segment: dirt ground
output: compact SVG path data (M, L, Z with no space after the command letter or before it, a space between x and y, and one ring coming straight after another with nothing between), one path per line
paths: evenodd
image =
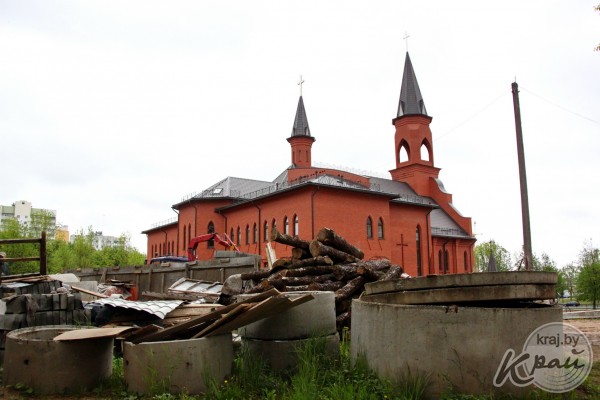
M571 325L575 327L584 333L588 339L592 346L593 356L594 362L600 361L600 318L596 319L572 319L564 320L564 322Z

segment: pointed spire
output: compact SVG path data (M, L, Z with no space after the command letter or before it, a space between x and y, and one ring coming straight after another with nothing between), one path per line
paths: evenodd
M424 103L417 81L409 55L407 51L406 56L399 103L397 117L400 117L404 115L427 115L427 112Z
M300 96L297 109L293 127L291 136L311 136L307 118L305 110L302 96Z

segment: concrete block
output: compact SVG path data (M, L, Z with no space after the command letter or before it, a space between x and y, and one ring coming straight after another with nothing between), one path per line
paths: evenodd
M1 301L6 305L5 312L7 314L18 314L26 312L26 300L27 302L26 296L20 295L15 297L14 297L9 300L5 300Z

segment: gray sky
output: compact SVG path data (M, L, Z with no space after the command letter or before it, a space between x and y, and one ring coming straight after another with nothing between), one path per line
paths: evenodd
M0 150L2 166L0 205L28 199L34 207L56 209L58 222L68 225L71 233L92 226L108 235L130 234L135 247L145 252L145 235L139 234L154 223L177 216L169 207L190 193L200 191L227 176L271 181L290 164L289 138L297 103L299 74L305 79L303 94L311 131L317 140L313 146L313 162L356 169L386 177L394 165L393 127L407 43L403 38L408 31L408 49L432 124L435 164L442 169L440 176L460 212L473 219L478 242L494 239L512 253L518 252L522 244L519 182L511 85L515 78L519 83L534 253L546 252L561 266L575 260L586 239L600 247L599 179L600 165L600 53L592 50L600 41L600 14L593 9L599 0L555 1L317 1L0 1Z

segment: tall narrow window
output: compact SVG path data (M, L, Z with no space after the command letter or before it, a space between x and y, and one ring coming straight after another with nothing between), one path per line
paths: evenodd
M171 250L170 246L170 242L168 242L167 245L167 254L170 254Z
M294 223L293 234L294 236L298 236L299 234L299 219L297 215L295 215L294 218Z
M464 255L464 271L467 272L468 272L468 262L467 253L465 250Z
M188 224L188 240L192 241L191 240L192 238L191 231L191 224Z
M372 224L372 220L370 216L369 218L368 216L366 224L367 236L369 239L373 238Z
M401 163L405 162L409 160L409 151L408 144L404 141L403 141L400 146L399 151L398 158L399 156L399 162Z
M249 225L246 225L246 244L249 244L250 242L250 229Z
M381 218L379 218L378 223L378 237L379 239L383 239L384 238L384 234L383 219Z
M239 246L241 243L241 229L238 225L237 230L237 245Z
M424 142L421 146L420 150L420 154L421 160L426 161L430 161L430 154L429 149Z
M230 239L233 243L235 241L235 237L234 230L235 229L231 228L230 235Z
M214 233L215 231L214 227L214 223L211 221L210 221L207 228L207 232L210 234ZM207 244L207 248L214 248L214 244L215 244L214 238L212 238L208 240Z
M266 220L264 223L263 230L264 241L266 244L269 240L269 230L268 223Z
M289 233L289 222L287 216L285 216L284 219L283 223L284 227L284 234L288 235Z
M271 226L271 230L274 231L276 228L276 220L274 219L273 218Z
M188 245L186 238L187 238L186 235L186 229L184 226L183 231L183 249L186 250Z
M174 239L171 244L171 247L173 250L174 255L176 253L176 249Z
M253 229L253 244L257 243L258 237L258 225L255 223L254 222Z
M421 237L420 228L421 227L417 226L416 231L416 248L417 268L417 272L418 276L422 276L422 269L421 248Z
M438 265L439 273L442 274L443 274L443 265L442 250L439 250L438 255Z
M445 250L444 255L444 274L447 274L449 271L449 254L448 250Z

